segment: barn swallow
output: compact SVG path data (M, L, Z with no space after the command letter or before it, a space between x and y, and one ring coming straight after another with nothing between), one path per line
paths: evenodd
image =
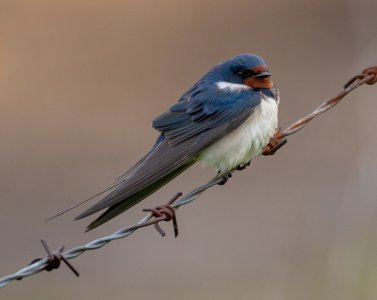
M178 101L165 112L154 119L152 125L160 134L151 150L137 163L117 179L115 188L101 200L80 214L75 219L81 219L102 210L106 209L100 216L87 226L87 231L99 226L127 210L156 191L198 161L216 169L219 173L225 175L235 168L244 166L261 153L262 149L269 141L277 129L279 94L271 79L271 75L264 60L259 56L252 54L241 54L217 65L181 96Z

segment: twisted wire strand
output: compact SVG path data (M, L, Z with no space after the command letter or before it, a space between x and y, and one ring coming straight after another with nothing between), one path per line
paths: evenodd
M72 248L62 253L65 259L69 260L77 257L87 251L99 249L112 241L124 238L130 235L140 228L154 224L165 219L165 216L158 219L154 219L153 222L150 222L153 216L150 212L137 223L123 228L110 235L96 239L86 244ZM5 286L14 280L18 280L35 274L45 270L45 269L48 264L48 257L47 257L33 263L13 274L0 278L0 288ZM171 207L176 210L181 206L186 205L196 200L204 191L213 186L216 185L222 181L222 176L216 176L209 181L204 185L195 189L179 200L171 204Z
M275 143L270 143L263 149L262 154L265 155L270 155L274 153L280 146L275 144L282 141L287 137L291 135L296 133L302 129L311 121L315 118L322 114L336 105L347 95L354 90L361 86L365 84L372 85L377 82L377 66L371 66L367 68L361 73L357 75L352 78L345 84L343 89L339 92L337 96L331 98L325 101L320 105L311 113L307 115L293 123L284 130L280 130L274 134L272 139L275 140Z
M359 87L365 84L373 84L377 82L377 66L371 66L363 71L361 74L355 76L348 81L338 95L324 102L311 113L295 122L282 131L278 131L272 138L280 142L286 137L299 131L312 120L336 105L349 93ZM153 218L153 214L150 213L145 216L137 223L123 228L110 235L96 239L83 245L69 249L62 253L63 257L68 260L75 258L87 251L99 249L112 241L124 238L134 233L137 229L155 224L168 218L166 214L158 218ZM0 278L0 288L5 286L14 280L18 280L35 274L45 270L48 265L49 258L45 257L34 262L13 274ZM172 200L175 202L170 203L172 208L176 210L180 207L188 204L194 201L205 191L215 185L222 183L224 179L221 175L217 175L210 180L205 184L195 189L177 201L174 201L180 196L176 195ZM269 144L263 149L262 154L266 155L277 150L276 145ZM235 169L229 173L234 173Z
M294 134L300 130L312 120L316 117L322 114L336 105L348 94L353 90L366 83L372 82L376 76L376 75L371 74L359 80L355 81L343 89L337 96L330 99L324 102L319 106L310 114L302 118L291 125L284 131L283 136L285 137Z

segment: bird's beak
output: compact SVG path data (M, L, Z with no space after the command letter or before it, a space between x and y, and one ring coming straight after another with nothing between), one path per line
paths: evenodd
M259 73L258 74L251 77L249 78L259 78L268 77L272 75L270 72L266 71Z
M245 84L253 88L271 88L273 87L273 83L270 76L271 76L271 73L266 70L267 71L262 71L253 76L250 77L245 80Z

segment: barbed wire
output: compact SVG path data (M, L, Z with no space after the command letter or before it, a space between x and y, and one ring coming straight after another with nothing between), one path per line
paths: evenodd
M312 120L325 112L337 104L348 94L352 91L361 86L365 84L372 85L377 82L377 66L370 66L361 73L353 77L344 85L343 89L339 92L337 96L333 97L328 100L324 102L319 106L311 113L293 123L283 131L280 130L274 134L269 143L263 150L262 155L271 155L275 153L286 142L285 138L288 136L296 133L306 126Z
M160 234L164 236L166 234L158 224L162 221L173 221L175 237L178 233L178 229L175 212L181 206L186 205L196 200L206 190L216 185L224 184L224 177L218 174L205 184L195 189L177 201L182 194L178 192L167 204L151 209L145 209L150 212L137 223L123 228L110 235L96 239L86 244L72 248L63 252L64 247L62 246L56 251L50 251L46 243L42 239L42 243L48 254L48 257L39 258L35 259L26 267L13 274L0 278L0 288L5 286L15 280L21 280L22 278L30 276L45 270L50 271L59 267L61 261L65 262L70 269L78 276L80 275L68 261L77 257L87 251L99 249L112 241L124 238L130 235L140 228L154 225ZM263 148L262 155L272 155L281 147L286 143L286 137L296 133L312 120L336 105L349 93L359 87L365 84L375 84L377 81L377 66L371 66L349 80L338 95L324 102L311 113L295 122L284 130L278 130L270 140L269 144ZM229 178L233 172L239 169L235 169L230 172Z
M84 245L72 248L62 253L61 256L68 260L75 258L87 251L99 249L112 241L124 238L130 235L140 228L152 225L157 224L161 221L170 221L170 216L164 212L160 217L154 217L154 213L152 211L137 223L123 228L110 235L96 239ZM35 259L26 267L13 274L0 278L0 288L15 280L19 280L25 277L30 276L45 270L49 271L57 267L51 266L51 256L46 256L48 257ZM223 180L222 176L218 175L213 178L204 185L195 189L182 198L178 202L173 203L177 198L181 196L181 193L176 194L167 204L174 210L176 210L181 206L185 205L194 201L207 189L222 182Z

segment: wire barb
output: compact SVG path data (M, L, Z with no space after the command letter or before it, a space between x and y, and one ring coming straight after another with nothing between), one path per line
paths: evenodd
M60 267L62 261L66 264L69 269L78 277L80 276L79 272L75 269L71 263L63 257L64 245L60 246L58 250L54 251L51 251L46 241L42 239L40 240L41 242L43 247L47 253L48 254L47 258L41 257L36 258L32 260L29 264L29 266L34 264L40 261L45 260L46 262L43 268L45 270L49 272ZM16 280L20 280L23 278L21 277Z
M351 84L358 80L361 80L366 78L366 77L370 78L366 81L366 84L371 85L375 84L377 81L377 66L371 66L367 68L361 72L363 73L357 75L352 78L344 85L344 89L348 88Z
M280 127L274 135L275 136L271 137L269 143L264 147L262 151L262 155L266 156L273 155L275 154L277 150L278 150L287 143L287 139L283 137L282 132L282 128Z
M68 250L63 253L64 247L60 247L58 251L51 252L44 241L41 241L48 254L48 257L35 259L26 267L13 274L0 278L0 288L15 280L19 280L25 277L30 276L45 270L50 271L59 267L61 261L65 262L70 269L79 277L79 273L68 262L68 260L75 258L87 251L99 249L112 241L124 238L130 235L140 228L152 225L155 225L157 230L163 235L166 233L157 225L161 221L173 221L175 236L178 236L178 230L175 212L179 207L190 203L196 200L203 192L212 187L224 182L223 176L220 173L205 184L195 189L177 201L176 201L183 193L177 193L167 204L151 209L146 209L149 213L136 224L121 229L108 236L102 237L85 244ZM272 155L281 147L286 143L286 137L297 132L313 119L336 105L349 93L359 87L365 84L371 85L377 83L377 66L371 66L358 75L350 79L338 95L324 102L311 113L292 124L284 130L279 129L271 139L269 144L264 148L261 154L266 155ZM237 169L233 169L229 174L233 173Z
M178 235L178 226L175 211L173 207L171 206L181 195L182 197L182 193L177 193L167 204L158 206L154 208L149 208L151 209L145 208L142 210L145 212L150 212L153 217L154 218L150 221L145 223L141 226L139 227L144 227L154 224L155 228L161 235L163 238L166 234L165 231L160 227L159 222L161 221L165 221L167 222L172 221L173 223L174 234L176 238Z
M159 224L160 220L164 220L164 221L168 222L172 220L173 221L174 233L176 238L178 235L178 229L175 211L170 205L162 205L154 208L148 209L143 209L144 212L151 212L154 218L155 218L153 221L157 219L159 221L154 223L154 225L157 231L164 237L166 234Z

